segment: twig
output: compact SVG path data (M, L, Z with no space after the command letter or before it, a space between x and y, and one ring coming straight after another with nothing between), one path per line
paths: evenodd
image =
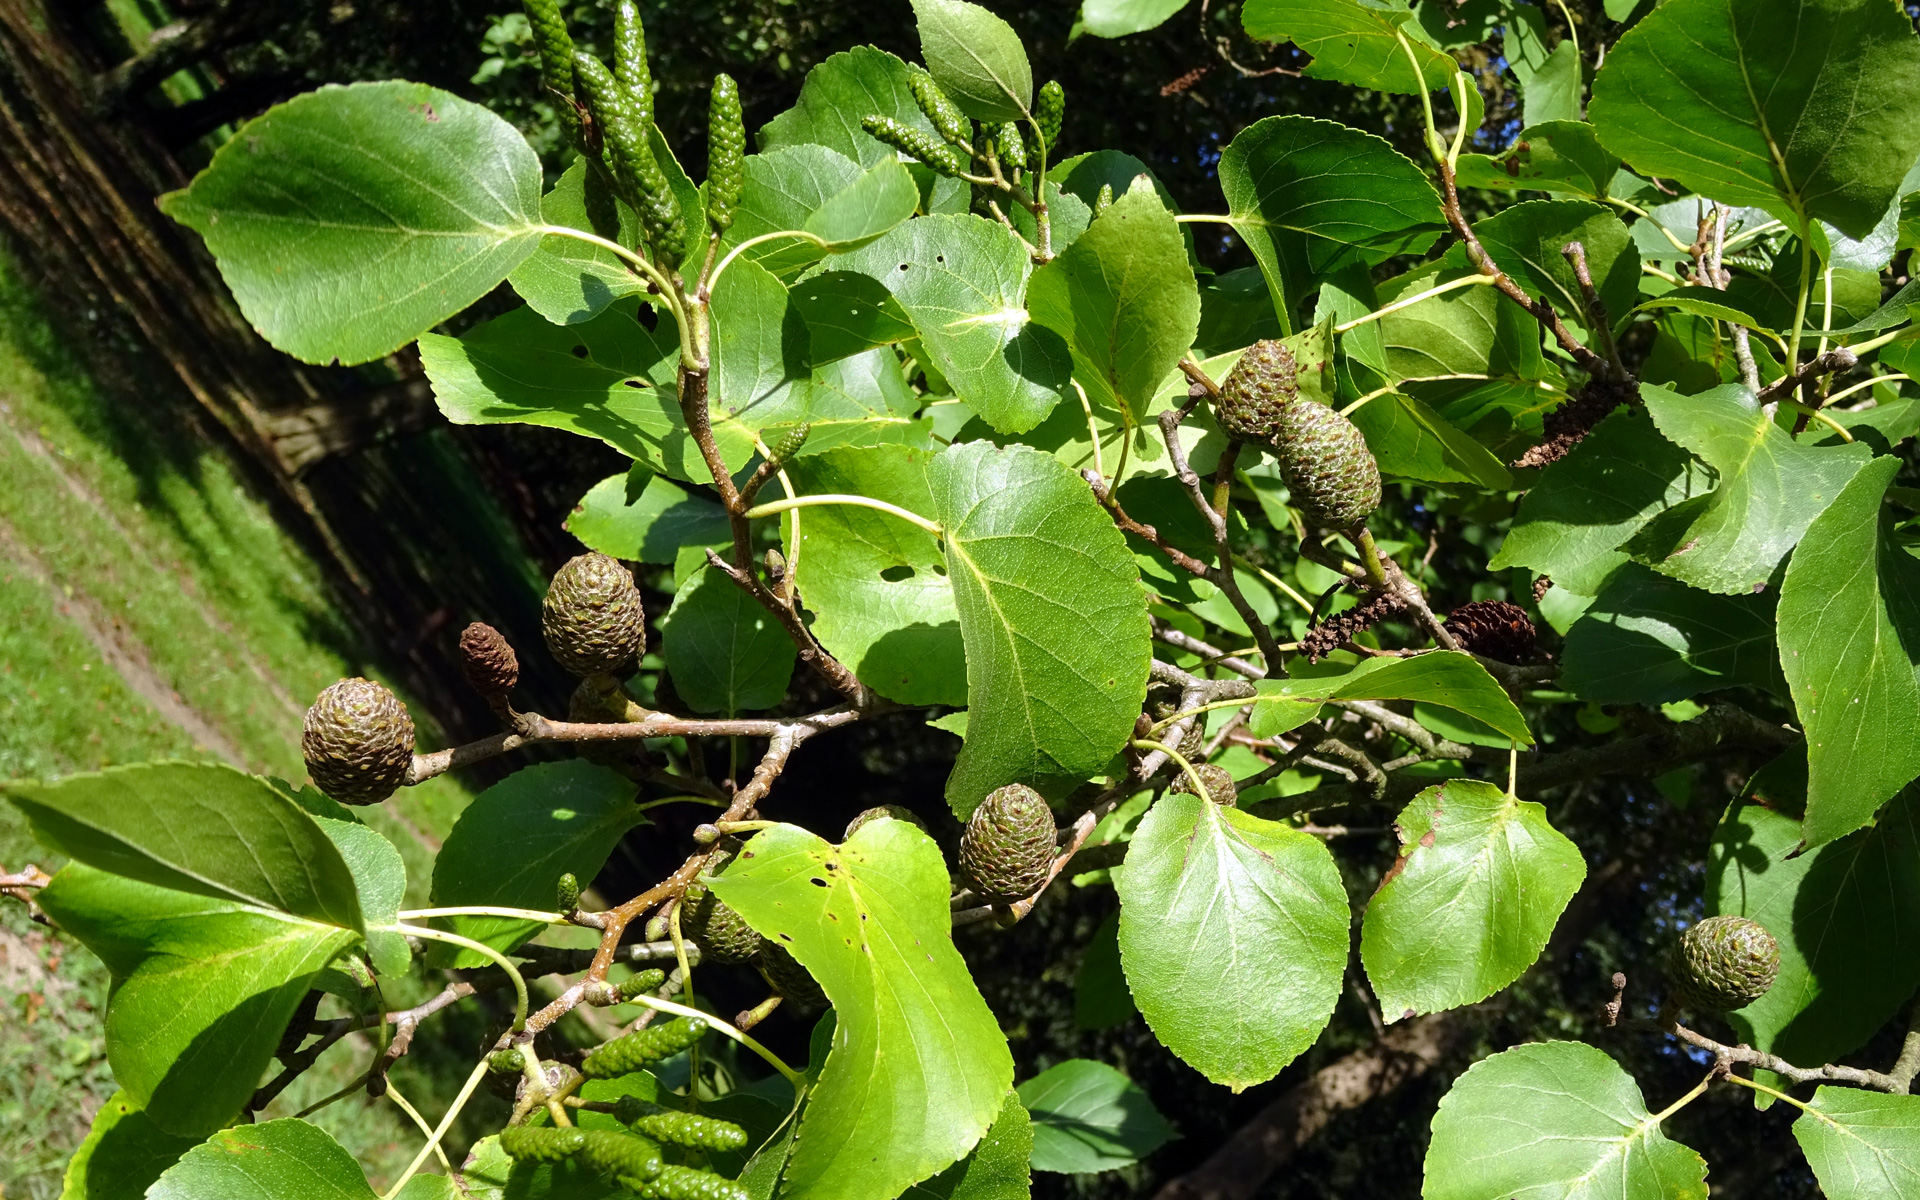
M1759 390L1758 397L1762 405L1776 401L1784 401L1804 409L1811 408L1792 399L1793 393L1803 384L1825 374L1850 369L1859 363L1856 354L1846 347L1836 347L1816 356L1793 372Z
M1562 252L1574 269L1576 280L1580 288L1590 327L1600 342L1603 354L1621 376L1626 375L1626 369L1612 333L1608 310L1593 281L1583 244L1576 240L1563 247Z
M1899 1057L1888 1072L1888 1077L1899 1084L1901 1093L1908 1093L1915 1077L1920 1074L1920 1008L1916 1008L1910 1018L1910 1022Z
M1747 1065L1771 1071L1796 1084L1815 1081L1831 1081L1896 1094L1905 1094L1908 1081L1901 1081L1890 1075L1875 1071L1827 1064L1817 1068L1801 1068L1773 1054L1755 1050L1745 1044L1730 1046L1716 1041L1675 1021L1659 1023L1661 1030L1689 1044L1712 1053L1716 1059L1725 1063Z

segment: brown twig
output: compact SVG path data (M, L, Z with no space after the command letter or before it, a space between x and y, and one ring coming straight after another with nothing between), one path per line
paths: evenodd
M1561 252L1573 267L1586 311L1588 324L1601 344L1602 352L1621 378L1628 374L1612 333L1608 310L1593 281L1583 244L1577 240L1567 243Z
M1776 1055L1752 1049L1744 1044L1730 1046L1716 1041L1675 1021L1659 1023L1661 1030L1689 1044L1712 1053L1718 1061L1731 1064L1747 1065L1774 1072L1794 1084L1817 1081L1830 1081L1896 1094L1905 1094L1906 1084L1890 1075L1875 1071L1827 1064L1817 1068L1801 1068Z
M1854 352L1844 347L1836 347L1816 356L1790 374L1762 388L1757 395L1762 405L1779 400L1791 400L1794 391L1807 383L1832 372L1847 370L1857 365L1858 359Z

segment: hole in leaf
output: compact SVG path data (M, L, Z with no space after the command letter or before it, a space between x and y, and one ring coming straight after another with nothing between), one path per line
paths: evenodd
M911 263L901 263L899 266L899 270L903 272L909 270Z
M915 573L913 566L902 564L897 564L883 569L879 574L882 579L889 582L901 582L913 577Z
M811 877L810 882L817 886L825 888L829 886L828 882L824 879L817 877Z
M636 317L637 323L649 332L653 332L657 328L660 318L659 311L648 304L638 306Z
M935 573L942 577L946 576L947 572L942 564L935 563L932 568Z
M573 348L572 352L575 357L583 359L587 358L589 354L588 348L584 345L577 345Z
M646 388L650 386L647 381L635 378L630 378L623 381L625 385L631 388L640 389Z

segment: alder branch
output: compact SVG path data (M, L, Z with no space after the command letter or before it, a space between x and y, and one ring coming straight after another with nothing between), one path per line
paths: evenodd
M1794 1084L1817 1081L1827 1081L1896 1094L1906 1094L1906 1082L1876 1071L1827 1064L1817 1068L1801 1068L1776 1055L1755 1050L1743 1044L1730 1046L1716 1041L1675 1021L1655 1027L1698 1048L1708 1051L1720 1062L1752 1066L1774 1072Z
M1788 375L1762 388L1757 395L1762 405L1781 400L1791 400L1795 391L1803 385L1825 374L1850 369L1858 364L1857 354L1845 347L1836 347L1816 356Z

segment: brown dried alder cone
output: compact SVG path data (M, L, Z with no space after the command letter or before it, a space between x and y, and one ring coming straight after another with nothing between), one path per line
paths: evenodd
M404 705L386 687L361 677L339 681L321 692L304 717L302 749L307 770L315 785L329 797L352 806L380 803L405 783L413 759L414 725Z
M1051 808L1039 794L1025 785L1011 784L991 792L970 817L961 840L958 859L961 878L973 892L991 903L1010 904L1034 893L1045 883L1056 849L1057 827Z
M1666 968L1674 999L1687 1008L1703 1012L1724 1012L1742 1008L1763 996L1775 982L1780 964L1780 952L1776 940L1765 927L1747 917L1726 915L1707 918L1690 927L1671 948Z
M1200 763L1195 765L1195 772L1206 787L1210 800L1224 807L1234 807L1237 799L1236 787L1231 775L1226 769L1215 764ZM1197 794L1192 780L1183 770L1176 777L1169 790L1174 793Z
M926 824L917 814L899 805L882 805L867 809L856 815L848 825L843 836L843 841L849 839L862 827L877 820L884 819L902 820L915 826L923 832L930 833Z
M463 631L459 641L462 671L470 684L479 694L488 698L505 695L517 684L519 667L514 650L498 630L484 622L473 622Z
M1543 440L1528 450L1511 464L1516 468L1544 467L1562 458L1602 420L1621 405L1634 403L1640 398L1638 382L1630 379L1620 384L1594 377L1567 401L1547 414L1543 421Z
M827 998L814 979L783 946L774 941L766 941L757 955L755 961L766 981L788 1003L800 1009L810 1011L824 1009L827 1005Z
M578 676L617 672L633 664L645 652L646 632L641 597L628 570L617 561L605 555L593 552L570 559L554 576L543 604L542 629L548 648L563 668Z
M1514 665L1524 665L1536 657L1537 631L1523 609L1507 601L1490 600L1470 602L1448 614L1443 623L1465 650L1478 655Z
M703 962L738 963L749 961L763 946L764 940L737 912L723 902L699 877L684 892L680 910L680 931L700 948ZM742 845L737 839L728 838L718 844L706 868L706 875L717 873L730 863Z
M1265 442L1272 436L1281 411L1298 398L1297 363L1285 345L1275 340L1260 340L1246 350L1221 385L1221 393L1215 404L1216 421L1229 436L1246 441Z
M1378 622L1402 611L1405 605L1395 594L1384 594L1370 599L1352 608L1326 618L1310 628L1299 643L1301 652L1306 655L1310 663L1315 663L1348 643Z

